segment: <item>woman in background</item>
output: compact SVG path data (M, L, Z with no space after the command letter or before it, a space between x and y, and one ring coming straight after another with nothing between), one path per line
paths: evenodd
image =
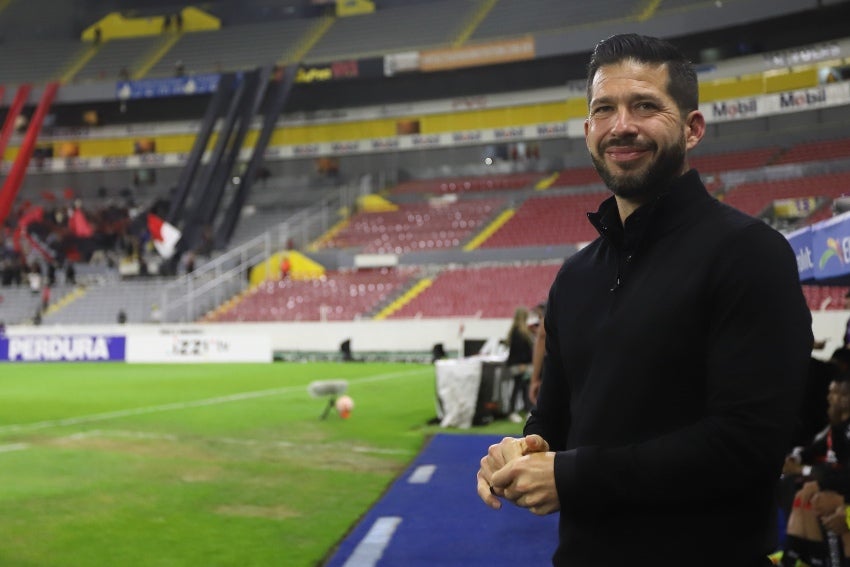
M507 341L509 349L506 365L513 379L514 385L510 400L510 412L509 419L516 423L522 422L522 417L517 411L517 398L522 395L522 406L521 411L527 412L530 407L530 402L528 396L528 378L531 367L533 346L533 336L528 326L528 310L524 307L518 307L515 312L512 325L509 332Z

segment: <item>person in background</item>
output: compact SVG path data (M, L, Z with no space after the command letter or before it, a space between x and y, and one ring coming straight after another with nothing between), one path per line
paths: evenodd
M794 567L798 560L810 565L824 565L829 552L829 543L820 521L822 517L833 515L839 506L843 507L846 499L850 498L850 375L842 374L834 379L829 386L827 415L830 424L805 447L796 447L786 459L783 468L783 492L787 493L789 489L796 485L798 489L794 495L793 501L785 505L788 509L787 535L781 559L781 566ZM850 556L846 553L842 546L842 555ZM850 540L846 548L850 553Z
M588 69L585 139L592 163L613 195L588 217L600 236L565 261L551 288L546 309L546 352L538 403L526 422L523 438L506 438L488 449L477 475L477 494L490 508L499 509L505 500L538 515L560 513L559 540L552 559L555 566L605 567L627 563L665 567L733 565L743 567L771 565L767 555L777 549L775 488L790 441L813 343L811 315L801 289L795 256L785 237L765 223L712 198L686 158L706 134L706 121L699 109L697 76L694 66L668 41L634 34L615 35L596 44Z
M528 327L529 311L524 307L518 307L515 312L512 324L508 334L507 343L509 350L506 365L513 381L513 388L510 400L510 413L507 419L519 424L523 418L517 411L518 399L522 402L521 412L527 412L530 406L528 398L528 377L532 360L533 336Z
M546 310L546 303L545 301L538 304L535 309L541 322L537 326L532 357L532 370L529 383L529 399L532 405L536 405L540 387L542 380L542 373L543 361L545 354L545 349L546 331L543 322Z

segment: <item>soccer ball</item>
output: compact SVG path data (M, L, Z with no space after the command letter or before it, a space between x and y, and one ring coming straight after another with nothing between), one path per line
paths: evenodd
M352 398L347 395L343 395L336 399L335 406L336 410L343 419L347 419L350 415L354 407L354 403Z

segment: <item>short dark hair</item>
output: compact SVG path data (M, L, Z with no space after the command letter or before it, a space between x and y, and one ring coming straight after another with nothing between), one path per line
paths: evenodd
M600 41L595 47L588 65L587 84L587 98L589 104L592 97L592 86L595 75L600 67L631 59L644 64L667 65L669 77L667 90L678 106L682 115L699 108L699 90L697 74L693 65L676 46L663 39L635 34L619 34Z

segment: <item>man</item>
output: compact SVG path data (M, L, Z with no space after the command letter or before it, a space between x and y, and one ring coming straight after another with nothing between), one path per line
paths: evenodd
M843 528L832 519L840 506L842 512L846 512L845 502L850 496L850 476L847 469L850 464L850 382L847 374L842 374L830 383L829 387L827 412L829 425L815 437L812 443L805 447L798 447L786 458L781 488L785 494L794 489L794 496L788 511L787 533L781 565L794 567L798 559L809 565L828 565L825 561L831 552L823 530L827 527L844 539L840 556L845 557L850 549L850 537L846 523ZM802 488L796 489L802 481Z
M478 495L496 510L504 498L539 515L560 511L559 542L552 564L586 567L631 564L660 566L731 565L742 567L767 564L775 528L773 491L786 454L812 346L811 318L800 288L794 254L784 237L770 227L711 198L685 156L704 137L705 119L698 109L698 82L692 65L673 46L662 40L629 34L611 37L596 45L588 70L589 115L585 122L586 143L595 167L613 194L589 217L601 236L565 262L550 290L546 316L546 355L538 404L526 423L524 439L506 439L490 448L477 475Z

